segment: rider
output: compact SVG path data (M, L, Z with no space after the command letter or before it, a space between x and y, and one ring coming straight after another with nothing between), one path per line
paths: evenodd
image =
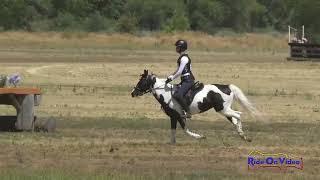
M176 52L180 54L180 55L177 61L178 67L176 71L171 75L167 77L167 79L166 83L167 83L173 80L179 76L181 76L181 85L179 89L173 94L173 96L180 104L183 109L184 113L182 116L185 118L191 118L191 115L185 98L184 97L193 84L195 79L191 71L191 60L186 51L187 49L187 42L184 40L177 40L175 44L176 48Z

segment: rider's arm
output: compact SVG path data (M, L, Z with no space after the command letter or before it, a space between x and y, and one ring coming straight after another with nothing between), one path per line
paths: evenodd
M184 56L181 58L181 60L180 65L176 71L172 78L172 80L176 78L181 75L184 68L189 61L188 57Z

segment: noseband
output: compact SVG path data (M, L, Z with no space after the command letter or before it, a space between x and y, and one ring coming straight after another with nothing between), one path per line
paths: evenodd
M160 87L163 86L167 85L165 84L163 85L161 85L157 87L153 88L150 86L149 89L148 89L144 91L143 91L138 87L134 87L134 90L138 90L140 96L141 96L148 93L152 92L154 90L159 89L164 89L164 87L162 88ZM171 88L171 93L172 91L172 86Z
M137 87L133 87L135 88L133 89L138 91L140 96L141 96L148 93L152 91L152 88L151 87L145 91L143 91L139 88Z

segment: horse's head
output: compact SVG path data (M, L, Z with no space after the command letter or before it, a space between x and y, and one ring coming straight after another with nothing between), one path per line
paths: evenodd
M151 89L155 82L155 78L154 75L151 74L151 75L148 74L148 70L144 70L144 73L142 74L140 79L137 84L132 91L131 95L134 97L141 96L151 91Z

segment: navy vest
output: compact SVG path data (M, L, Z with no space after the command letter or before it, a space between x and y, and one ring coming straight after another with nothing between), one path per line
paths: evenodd
M186 80L195 80L195 79L191 70L191 60L189 56L187 55L189 54L183 54L178 58L177 63L179 68L181 63L181 59L184 55L185 56L189 59L189 61L185 66L182 72L181 77L181 81Z

